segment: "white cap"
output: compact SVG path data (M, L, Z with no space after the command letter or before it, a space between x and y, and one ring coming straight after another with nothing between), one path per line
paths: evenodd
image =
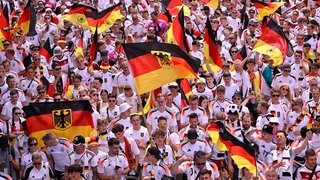
M279 121L277 117L271 117L269 121L269 123L278 123L279 125Z
M127 103L122 103L119 107L120 113L122 113L131 108L131 106Z
M171 82L168 84L168 88L169 86L173 86L178 87L178 86L177 82Z
M204 83L205 85L206 81L204 78L200 78L198 79L197 79L196 83Z

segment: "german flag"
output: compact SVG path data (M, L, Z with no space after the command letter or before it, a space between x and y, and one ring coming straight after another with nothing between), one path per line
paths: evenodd
M181 95L181 109L182 109L190 104L188 102L188 97L193 94L192 91L190 84L188 80L189 79L179 79L176 81L179 87Z
M227 147L229 152L230 152L232 158L239 168L240 169L244 167L248 168L251 173L255 174L257 169L256 165L256 161L254 151L252 148L240 141L229 132L228 131L225 127L223 123L219 121L215 122L220 126L219 133L219 138L222 143Z
M117 4L100 12L89 12L85 11L84 13L86 17L86 20L89 26L85 28L89 28L93 33L95 29L98 28L98 34L100 34L111 27L117 19L121 19L123 16L120 12L121 6L121 2Z
M94 35L92 39L92 41L90 49L90 61L88 63L88 67L92 66L93 61L96 59L97 53L97 45L96 47L98 40L98 29L96 29Z
M261 20L266 16L268 16L274 13L280 7L284 4L286 3L284 2L265 2L257 0L251 0L251 1L257 9L259 13L258 12L257 20Z
M45 76L42 76L40 80L41 80L42 84L46 86L47 88L47 93L50 97L54 97L52 96L54 95L56 91L54 86L49 82Z
M94 127L91 112L92 114L92 109L90 103L87 101L65 101L63 102L51 102L35 103L31 103L23 108L26 115L26 120L29 132L31 137L35 137L40 140L47 132L53 132L58 137L64 137L69 139L73 139L77 135L89 136ZM43 144L40 145L42 148ZM42 141L38 142L42 143Z
M24 33L27 33L29 35L35 35L37 34L35 30L36 22L36 14L34 6L32 0L29 0L19 20L18 25L19 23L22 27L24 31Z
M217 9L219 4L219 0L202 0L203 4L204 3L215 10Z
M282 30L278 25L273 19L270 19L269 21L264 24L262 28L262 32L260 37L256 43L253 49L254 52L257 52L261 54L269 55L274 61L274 66L281 64L286 57L286 53L289 51L293 51L292 46L288 39L285 36L285 35Z
M167 42L173 44L175 44L179 46L184 50L188 52L190 51L188 44L186 40L186 36L184 32L184 7L182 7L178 14L178 16L176 17L168 30L167 35Z
M148 113L150 110L151 108L152 110L153 105L152 98L152 94L153 93L149 92L148 98L146 103L143 108L143 111L141 111L140 110L139 115L143 115Z
M71 6L69 12L61 17L62 20L67 20L73 23L81 26L91 30L91 29L87 21L85 14L85 12L97 12L97 9L91 6L86 5L77 3Z
M214 37L212 28L209 17L208 19L207 17L206 25L206 29L204 35L204 55L208 60L210 67L216 72L221 69L222 65L222 61L221 61L219 52L217 47L214 41L215 38Z
M164 0L163 3L163 10L167 10L165 9L169 10L174 8L178 6L182 6L183 4L184 3L180 0Z
M136 86L138 94L142 94L153 90L157 88L181 78L196 78L196 73L200 65L200 60L192 57L184 51L178 46L173 44L160 43L156 42L148 42L144 43L136 43L124 44L122 45L127 56L129 64Z
M81 37L78 42L76 49L75 55L76 57L79 56L83 56L84 57L83 49L84 45L83 44L83 37Z
M11 37L9 27L9 20L7 19L8 17L8 8L6 5L3 9L1 5L0 10L0 23L1 21L0 26L0 48L3 49L3 40L11 40Z
M50 62L50 59L53 55L53 50L51 48L49 38L48 38L42 48L41 48L39 53L41 53L39 54L45 57L47 62Z

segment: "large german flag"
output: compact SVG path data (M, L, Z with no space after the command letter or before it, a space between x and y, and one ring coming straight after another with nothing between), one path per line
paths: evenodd
M19 20L18 25L19 23L22 27L24 31L24 33L27 33L28 35L32 35L32 36L37 34L35 30L36 22L36 14L34 6L32 0L29 0Z
M288 39L285 36L285 35L282 30L278 25L273 19L270 19L269 21L264 24L262 28L262 32L260 37L256 43L253 49L253 51L258 52L261 54L269 55L274 61L274 66L278 65L282 63L286 56L287 51L293 51L292 46Z
M64 137L69 139L73 139L77 135L82 135L85 137L90 135L90 133L94 127L91 112L92 114L92 109L90 103L87 101L68 101L64 102L53 102L35 103L31 103L27 106L23 108L27 118L26 119L30 136L35 137L38 139L41 139L46 133L51 132L55 133L57 137ZM38 142L42 144L42 141ZM39 145L43 147L43 144Z
M49 63L50 61L50 59L53 55L53 50L51 48L49 38L48 38L42 48L41 48L39 53L41 53L39 54L45 57L47 62Z
M178 14L178 16L176 17L168 30L167 35L167 42L173 44L175 44L179 46L184 50L188 52L189 52L189 48L188 44L186 40L186 36L184 32L184 7L182 7Z
M251 1L254 5L257 8L258 12L257 20L261 20L266 16L268 16L274 13L278 8L284 4L286 3L284 2L265 2L257 0L251 0Z
M164 0L163 3L163 7L162 5L163 11L172 9L178 6L182 6L183 4L184 3L180 0Z
M219 52L214 40L215 40L213 33L213 30L209 18L207 18L206 25L206 27L204 35L204 55L208 60L210 67L216 72L221 69L222 65L222 61L221 61Z
M76 49L75 55L76 57L79 56L83 56L84 57L83 49L84 45L83 44L83 37L81 37L78 42Z
M120 13L121 5L121 1L120 3L104 10L100 12L89 12L85 11L84 13L86 17L86 20L89 26L89 27L86 28L90 29L93 33L95 30L97 25L98 30L98 34L100 34L111 27L117 19L120 19L124 16Z
M81 26L86 28L89 29L90 29L90 27L87 21L85 14L85 12L97 12L97 9L91 6L86 5L78 3L71 6L69 12L61 17L62 20L66 20Z
M217 9L219 4L219 0L202 0L203 4L204 3L215 10Z
M0 48L3 49L3 41L6 40L11 40L11 37L9 27L9 20L7 19L8 17L8 8L6 5L3 9L1 5L0 10L0 23L1 21L0 26Z
M216 124L220 127L219 130L219 138L222 143L227 147L229 152L230 152L232 158L239 168L240 169L244 167L248 168L251 173L255 174L257 169L256 165L256 161L254 151L252 148L240 141L229 132L228 131L223 123L217 120Z
M196 73L200 65L200 60L192 57L184 51L178 46L173 44L160 43L156 42L149 42L145 43L141 43L123 44L124 51L127 56L132 75L133 75L137 90L138 94L142 94L148 92L181 78L196 78Z

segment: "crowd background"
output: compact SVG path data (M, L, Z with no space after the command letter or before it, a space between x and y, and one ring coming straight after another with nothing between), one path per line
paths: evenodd
M320 80L318 59L320 54L319 27L320 10L317 1L284 1L280 8L268 17L276 22L292 45L293 51L283 58L283 62L277 63L270 57L274 54L260 54L252 50L262 34L263 21L258 16L263 11L249 0L222 0L218 2L203 0L182 2L190 13L184 13L184 32L190 55L200 59L201 65L198 71L198 78L187 80L190 91L187 92L176 82L170 82L154 92L138 94L133 75L128 64L128 59L120 44L151 42L167 43L169 34L168 30L177 13L167 21L165 6L171 1L159 0L121 0L120 17L106 30L98 34L98 41L94 40L94 32L61 18L70 11L72 5L81 4L92 6L100 12L107 8L117 5L118 1L110 0L58 0L31 0L36 10L35 35L24 31L20 20L27 17L23 14L29 1L23 0L2 0L0 17L9 16L9 26L1 29L1 33L9 31L11 37L1 39L0 64L0 102L1 112L0 130L2 134L0 138L0 179L188 179L192 180L219 179L268 179L320 179L320 159L318 155L320 146ZM77 100L89 101L93 110L92 115L94 130L88 138L80 134L71 139L57 136L53 133L47 133L40 139L29 137L28 126L23 108L31 103L71 101ZM254 161L255 173L245 162L239 163L231 150L221 151L207 128L219 121L244 146L254 150ZM211 58L204 55L204 36L207 20L211 25L213 36L220 58L213 60L221 66L219 71L210 68ZM47 59L42 51L47 41L53 54ZM94 60L90 63L90 50L94 44L97 52ZM212 3L218 3L218 7L212 8ZM83 45L79 54L79 44ZM55 91L49 93L52 86ZM83 120L92 119L83 116ZM251 158L243 155L244 159ZM82 21L79 14L78 21Z

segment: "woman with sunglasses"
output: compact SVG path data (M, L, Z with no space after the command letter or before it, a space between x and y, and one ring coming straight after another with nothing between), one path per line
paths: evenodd
M281 103L288 104L289 108L292 102L292 94L290 88L290 86L289 85L285 83L286 84L282 84L279 89L279 91L280 95L279 100Z
M40 150L38 147L38 140L34 137L30 137L28 140L28 148L29 152L22 154L21 159L19 174L19 177L22 178L23 173L25 169L25 167L33 162L32 159L32 155L34 152L38 152L40 153L42 157L42 161L47 162L48 162L48 160L45 153L41 151Z
M9 132L9 136L11 139L15 138L20 135L24 133L24 130L22 124L25 120L22 116L22 112L20 108L18 107L13 107L12 110L12 118L7 121L6 126L7 124L7 128L6 130L8 134Z

